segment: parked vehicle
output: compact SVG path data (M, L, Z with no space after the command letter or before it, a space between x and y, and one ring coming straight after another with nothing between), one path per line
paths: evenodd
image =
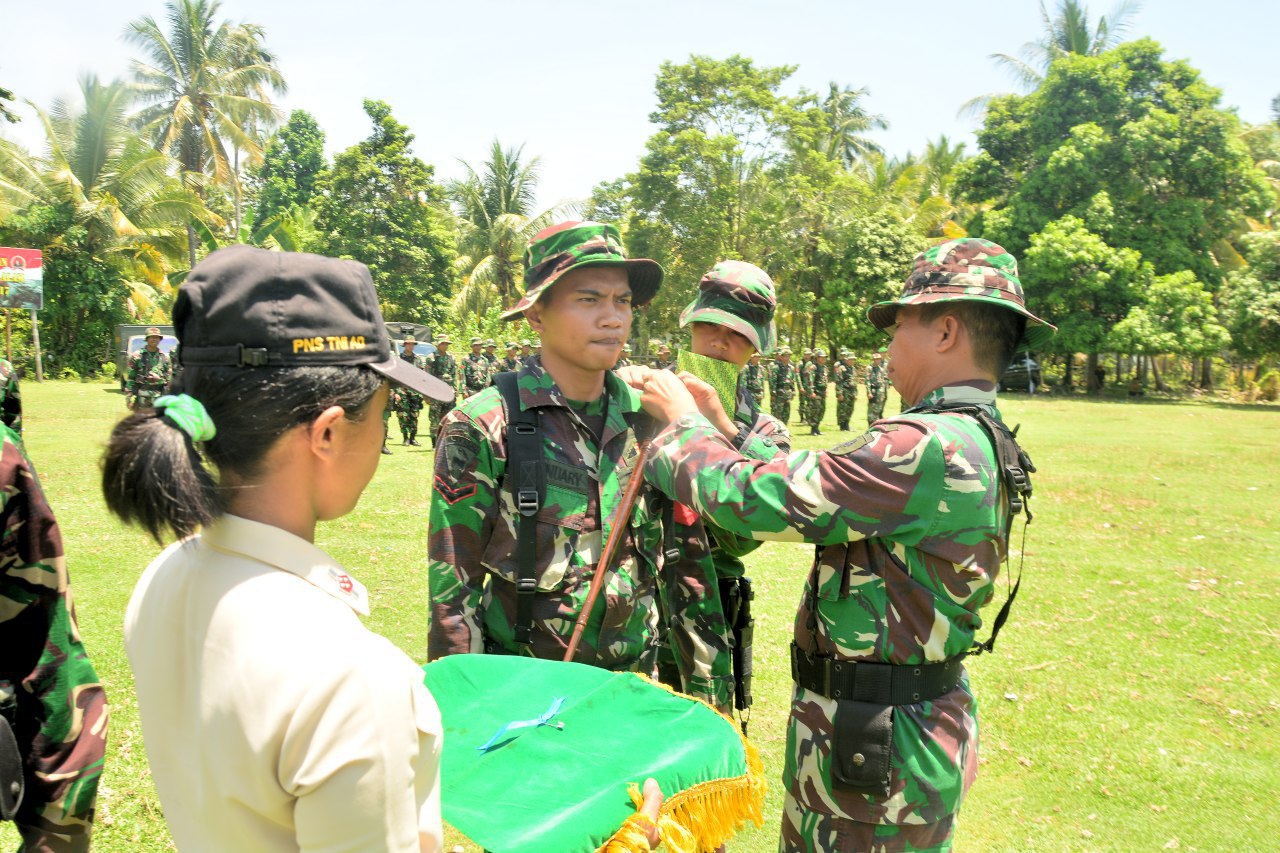
M1029 352L1023 351L1015 354L1009 366L1001 376L998 384L999 390L1034 393L1036 388L1041 384L1041 372L1039 363L1035 360Z

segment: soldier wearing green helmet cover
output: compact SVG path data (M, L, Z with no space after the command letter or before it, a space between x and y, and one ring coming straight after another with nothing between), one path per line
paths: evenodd
M674 504L665 553L677 556L664 567L663 603L671 615L670 655L664 654L663 664L675 663L675 676L664 665L663 680L731 715L735 705L745 713L750 704L751 587L741 559L760 545L754 540L716 528L685 504ZM790 436L784 424L760 410L744 379L743 367L751 357L771 352L777 339L773 319L776 306L774 284L766 272L747 262L722 260L701 278L696 298L681 312L680 325L692 333L689 353L682 351L676 368L702 375L699 366L706 364L708 373L721 374L718 364L736 366L739 377L728 393L734 404L733 412L715 426L748 458L767 460L790 449Z
M646 409L671 425L656 437L645 477L665 492L727 532L749 538L812 543L818 546L795 622L791 659L795 687L786 743L781 851L948 850L961 801L977 775L977 707L962 658L992 648L994 637L979 643L980 609L993 599L996 578L1007 556L1011 520L1030 493L1029 472L1035 470L1001 421L996 405L995 382L1020 344L1038 346L1054 329L1027 310L1013 257L990 241L968 238L945 243L918 256L899 298L874 305L867 315L874 326L890 331L888 375L909 408L901 415L879 421L860 437L828 451L799 451L764 462L744 458L713 425L718 400L703 383L652 371L636 378Z
M826 365L826 351L820 347L812 351L812 358L803 369L802 387L805 389L808 405L805 411L805 420L811 428L811 435L820 435L820 424L826 410L827 386L829 382L829 375Z
M837 428L841 431L848 431L850 421L856 400L857 386L857 381L853 358L853 353L846 349L841 348L838 361L832 370L837 402L836 413Z
M763 409L765 384L765 369L761 362L760 352L752 354L743 373L743 381L757 409Z
M872 353L872 363L868 371L867 380L867 396L868 404L867 421L869 427L882 417L887 397L888 385L888 377L884 362L884 348Z
M771 414L785 425L789 422L792 400L795 396L798 373L796 367L791 362L791 349L784 345L778 351L769 377Z

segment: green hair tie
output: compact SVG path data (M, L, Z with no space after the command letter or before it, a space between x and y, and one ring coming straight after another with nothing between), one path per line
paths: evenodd
M216 434L216 428L206 409L200 401L186 394L165 395L155 399L154 406L157 410L163 409L163 415L181 429L194 441L199 442L212 440Z

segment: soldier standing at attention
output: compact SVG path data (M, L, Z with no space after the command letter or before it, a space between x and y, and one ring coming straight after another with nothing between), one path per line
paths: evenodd
M811 435L820 435L820 423L825 414L828 379L828 373L825 364L827 355L824 349L818 348L813 351L812 359L805 368L807 390L809 401L807 422L811 427Z
M789 422L791 403L796 391L796 368L790 363L791 351L789 347L783 346L777 350L777 357L770 375L770 394L771 414L785 425Z
M721 416L715 394L703 383L649 371L640 382L646 409L672 424L656 437L646 479L717 525L742 536L819 545L796 619L791 656L795 688L788 732L780 851L948 850L961 801L977 774L977 708L962 661L967 654L992 648L995 637L978 643L979 609L993 599L996 575L1007 556L1011 519L1030 493L1029 464L996 410L995 383L1019 345L1041 349L1054 329L1027 310L1013 257L990 241L968 238L942 243L918 255L899 299L872 305L868 319L879 329L893 328L888 374L909 407L902 415L882 421L859 438L826 452L801 451L762 462L742 458L704 413Z
M742 559L761 543L714 527L687 505L675 504L671 511L663 589L665 610L672 615L669 643L678 675L667 672L668 656L664 654L663 681L732 715L735 706L745 713L751 702L751 588ZM680 314L680 326L691 331L691 353L744 367L750 358L772 351L776 338L773 316L777 305L773 282L764 270L740 260L719 261L700 281L697 298ZM767 460L790 451L790 437L785 424L760 410L745 382L738 382L735 412L715 425L746 458Z
M811 348L805 348L802 352L802 358L800 363L797 367L798 395L798 416L801 424L809 424L809 411L811 400L809 385L811 375L808 368L812 362L813 352Z
M833 377L837 401L836 418L839 431L848 431L849 424L856 401L857 387L857 379L853 353L845 348L840 349L840 359L833 369Z
M883 361L883 350L878 350L872 354L872 363L867 375L868 421L869 427L883 416L883 412L887 397L888 383L888 376Z
M529 339L521 339L521 345L520 364L522 367L528 364L529 360L533 354L531 343Z
M486 385L492 382L492 378L496 373L500 371L500 360L496 354L496 341L493 339L487 339L484 344L484 351L483 355L488 365L488 377Z
M443 334L435 341L436 353L427 359L427 372L439 379L455 391L455 399L444 401L431 400L428 404L428 412L432 446L434 448L440 425L445 415L456 405L456 389L458 385L458 367L456 359L448 352L452 342L448 334Z
M664 370L670 367L673 362L670 347L665 343L661 343L658 348L656 360L653 365L653 369Z
M743 381L755 408L759 410L763 409L765 382L765 370L761 363L760 352L755 352L751 356L744 371Z
M518 355L519 349L518 345L514 342L508 342L506 345L506 356L500 363L498 372L518 371L523 364Z
M128 377L126 393L126 401L129 409L136 411L152 407L155 399L162 395L172 376L172 363L168 355L160 351L159 346L163 336L158 328L152 327L147 330L145 347L130 357L128 365Z
M623 346L622 352L618 360L615 364L614 369L616 370L631 365L631 360L630 358L632 350L631 345L628 343Z
M481 391L488 387L489 381L489 364L481 351L482 339L474 336L471 340L471 352L463 362L463 372L464 396L468 397Z
M408 388L396 388L394 396L396 404L395 409L398 423L402 433L402 444L408 446L422 446L417 440L418 423L425 398ZM402 351L399 357L419 369L426 370L426 359L415 354L416 338L408 334L402 342Z
M633 308L649 303L662 283L662 268L653 260L627 258L616 227L594 222L565 222L543 230L530 241L525 253L525 294L502 318L509 321L523 316L545 341L543 354L519 372L514 386L496 385L465 401L445 419L437 451L428 540L430 607L429 658L459 653L523 654L546 659L563 659L604 545L615 525L623 525L617 552L580 647L577 661L613 670L652 671L661 637L657 587L662 545L662 499L643 485L630 518L615 518L623 491L634 472L638 433L652 424L640 409L638 395L612 370L630 330ZM532 426L533 450L522 449L512 422ZM517 510L516 493L532 505L527 515Z

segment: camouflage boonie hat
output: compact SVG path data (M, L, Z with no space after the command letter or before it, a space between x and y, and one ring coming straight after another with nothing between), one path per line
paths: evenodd
M516 342L510 341L506 343L505 350L512 350L519 348Z
M451 344L452 342L451 338L446 334L442 334L437 338L436 342L437 346L445 344Z
M775 354L778 355L791 355L792 353L790 347L786 345L782 345L776 349Z
M694 322L706 322L725 326L747 338L759 353L770 353L776 342L776 333L773 320L776 304L773 281L763 270L747 262L730 260L719 262L700 279L698 296L683 310L678 322L682 328Z
M146 331L145 338L155 337L159 337L163 338L163 335L161 331L158 327L149 327Z
M812 353L815 358L819 357L826 358L827 356L825 349L821 348L815 348Z
M415 336L411 334L407 334L402 341L402 345L406 343L417 344Z
M541 231L530 240L524 254L526 293L516 304L501 315L502 320L516 319L563 275L572 270L592 266L621 266L625 268L632 292L632 303L636 308L645 305L653 298L662 282L663 270L656 261L648 259L630 259L626 256L618 229L613 225L588 221L570 221L551 226Z
M802 354L804 356L813 356L813 350L807 347L803 349Z
M531 342L527 339L522 339L520 342L521 347L531 347Z
M483 344L484 348L496 348L496 342L492 339L486 339Z
M868 319L876 328L883 329L893 325L898 306L940 302L979 301L1009 309L1026 318L1027 323L1023 339L1024 345L1036 350L1045 343L1057 329L1027 310L1014 256L993 242L978 238L960 238L932 247L917 255L899 299L876 303L868 311Z
M482 345L483 343L483 339L479 337L472 337L470 343L471 346Z

